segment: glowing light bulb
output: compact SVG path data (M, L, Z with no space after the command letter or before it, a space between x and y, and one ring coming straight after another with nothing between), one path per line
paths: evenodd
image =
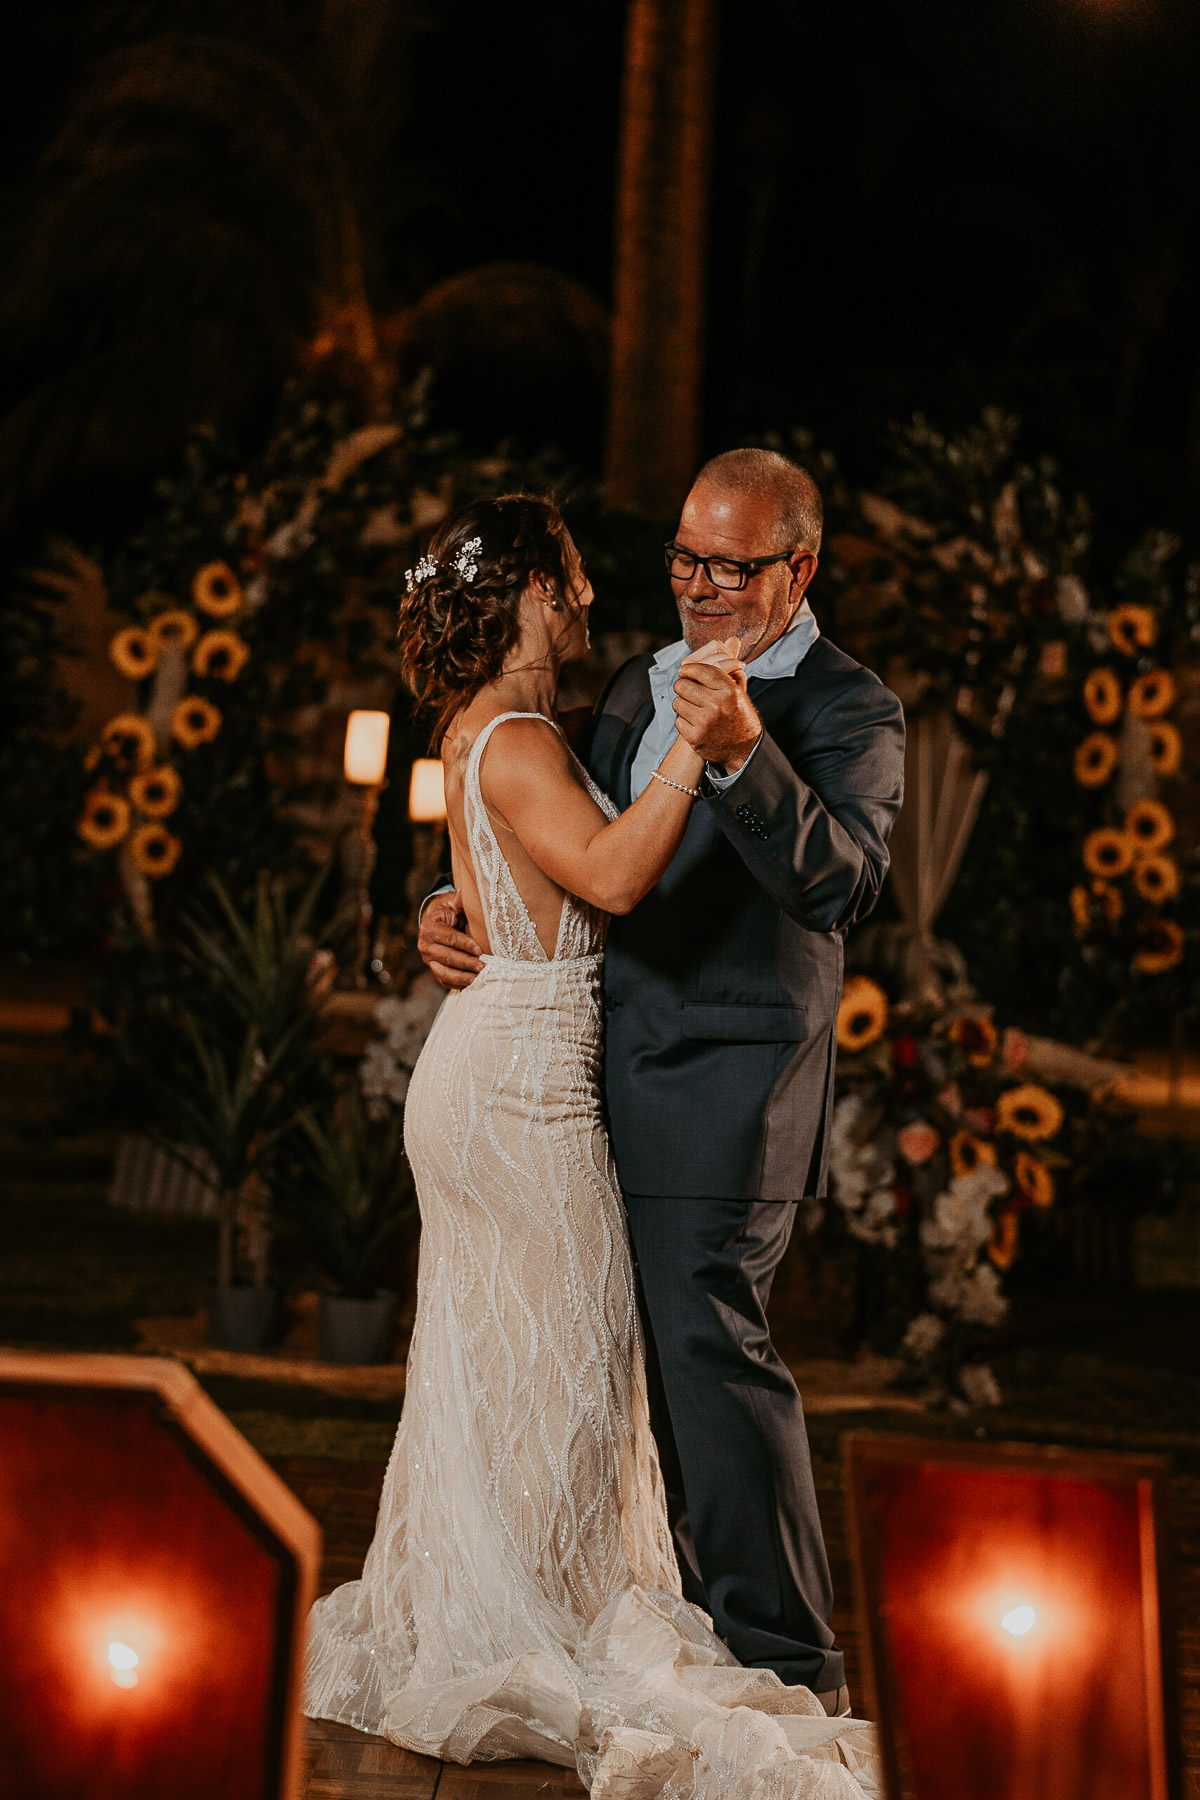
M1003 1629L1015 1636L1023 1636L1032 1629L1036 1621L1036 1612L1032 1606L1025 1604L1014 1607L1004 1614L1000 1622Z
M137 1666L140 1660L137 1652L127 1645L114 1640L108 1645L107 1658L110 1668L110 1676L115 1685L125 1689L134 1688L138 1683Z

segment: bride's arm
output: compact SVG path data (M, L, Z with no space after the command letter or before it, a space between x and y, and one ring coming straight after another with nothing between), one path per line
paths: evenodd
M609 913L629 912L661 877L681 844L694 801L693 794L680 790L697 788L704 765L701 756L678 736L658 767L663 780L651 780L645 792L615 821L609 822L581 781L577 767L564 740L544 722L526 717L511 719L495 732L485 751L480 770L481 788L490 810L506 822L538 868L562 888Z

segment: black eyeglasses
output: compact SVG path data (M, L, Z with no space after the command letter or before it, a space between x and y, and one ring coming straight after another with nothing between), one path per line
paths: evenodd
M795 552L788 550L771 555L741 561L727 558L703 557L681 547L672 540L664 545L665 562L669 575L682 582L690 582L698 566L702 567L709 582L716 588L727 591L738 591L744 589L750 579L766 567L787 560Z

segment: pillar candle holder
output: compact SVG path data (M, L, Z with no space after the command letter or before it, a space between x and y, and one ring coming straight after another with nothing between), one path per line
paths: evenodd
M845 1484L869 1715L879 1724L887 1800L1154 1800L1176 1800L1178 1785L1169 1649L1159 1596L1171 1592L1166 1576L1163 1517L1167 1467L1161 1459L1019 1444L964 1444L854 1433L845 1440Z
M385 784L390 721L387 712L352 710L347 723L344 758L344 772L347 782L362 789L356 832L346 848L345 861L352 891L356 931L354 959L344 985L363 990L369 985L367 967L371 945L372 906L370 896L370 884L376 863L377 851L373 833L379 798Z

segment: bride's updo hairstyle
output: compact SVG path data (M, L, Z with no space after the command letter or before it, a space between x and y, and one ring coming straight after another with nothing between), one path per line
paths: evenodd
M434 715L434 742L439 741L451 719L480 689L500 676L506 656L519 638L519 599L535 574L545 577L569 607L571 587L567 528L557 507L547 498L522 493L472 502L449 517L437 530L416 568L408 573L409 588L400 603L398 631L402 677L420 705Z

